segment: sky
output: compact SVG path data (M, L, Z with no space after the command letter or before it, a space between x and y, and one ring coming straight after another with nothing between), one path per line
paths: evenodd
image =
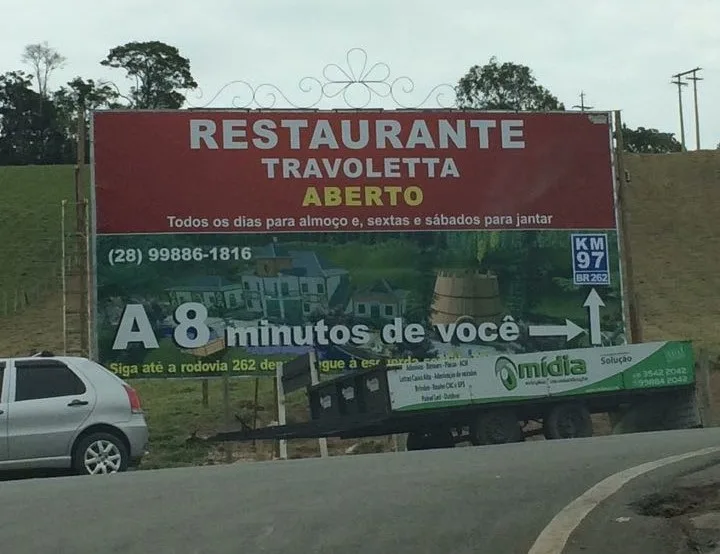
M20 3L0 0L4 23L0 41L0 72L24 68L20 59L25 44L46 41L68 59L65 66L53 74L50 84L54 89L76 76L111 80L124 89L129 83L120 69L103 68L99 63L112 47L131 41L160 40L177 47L191 62L191 70L201 89L188 96L188 103L197 107L232 107L234 98L247 92L242 84L223 86L234 81L245 81L255 87L270 82L296 105L307 105L320 89L304 95L298 84L306 75L323 81L323 69L329 64L347 67L346 52L358 47L367 53L367 68L381 61L389 70L388 84L400 77L410 77L416 89L410 94L403 94L404 80L395 83L396 98L405 106L418 106L432 89L448 92L471 66L486 64L492 56L531 67L538 82L547 88L569 108L580 103L580 91L586 92L586 104L601 110L622 110L623 121L631 127L645 126L680 134L677 86L670 84L673 74L701 66L698 88L701 148L715 148L720 142L720 103L712 101L720 97L720 0L606 0L580 3L575 0L523 0L503 3L484 0L250 0L130 0L116 3L87 0L24 0ZM683 88L687 149L696 149L692 84ZM389 98L371 97L368 107L394 108L396 104ZM341 99L324 99L317 108L343 107ZM361 90L349 90L351 104L359 106ZM438 107L434 96L422 107ZM362 65L355 52L356 74ZM274 107L290 107L282 100ZM452 99L446 93L441 105Z

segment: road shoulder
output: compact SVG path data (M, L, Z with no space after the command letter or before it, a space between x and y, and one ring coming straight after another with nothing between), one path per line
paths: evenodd
M635 479L592 511L571 535L562 554L681 554L717 552L714 545L720 537L720 517L704 516L698 520L696 516L720 509L720 455L715 454L692 460L688 460L657 469ZM696 523L708 523L710 529L700 529ZM717 520L717 529L713 528Z

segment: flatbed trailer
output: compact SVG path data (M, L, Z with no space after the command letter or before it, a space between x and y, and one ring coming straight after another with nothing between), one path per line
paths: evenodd
M396 367L377 366L369 369L346 373L307 387L310 421L255 429L244 426L219 432L202 440L209 442L336 437L346 439L408 433L407 450L452 447L462 442L480 445L519 442L532 435L542 434L548 439L587 437L593 434L592 414L609 413L633 431L701 427L695 392L695 365L692 344L686 341L647 343L512 355L494 355L478 358L428 360Z

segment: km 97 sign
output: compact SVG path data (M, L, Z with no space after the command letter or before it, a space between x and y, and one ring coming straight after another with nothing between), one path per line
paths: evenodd
M435 358L476 356L625 343L609 113L493 113L465 111L340 112L270 111L96 111L93 124L94 202L96 230L96 343L98 359L122 377L174 378L273 373L278 364L314 350L321 371L332 372Z

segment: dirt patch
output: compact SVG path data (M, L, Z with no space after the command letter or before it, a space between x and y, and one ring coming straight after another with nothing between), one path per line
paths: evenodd
M68 355L81 354L79 347L79 329L82 320L79 315L80 299L77 292L80 288L76 280L68 280L68 294L65 307L63 306L62 285L58 278L57 291L50 291L47 295L32 302L20 313L14 316L0 317L0 356L23 356L43 350L48 350L57 354L62 354L67 346ZM67 345L64 340L63 325L63 311L67 312L66 321L68 332Z
M690 487L676 488L668 492L653 493L631 504L632 509L641 515L656 517L671 518L686 515L690 515L712 511L720 510L720 482L705 485Z
M63 310L61 294L54 294L35 304L30 306L20 314L12 317L0 317L0 352L2 356L17 356L26 355L42 350L49 350L56 353L63 353L63 337L62 316Z
M654 493L644 497L630 505L631 509L643 516L662 518L669 521L672 526L684 536L685 549L681 552L714 554L718 552L717 548L720 543L720 483L712 483L703 485L687 487L678 487L666 492Z

